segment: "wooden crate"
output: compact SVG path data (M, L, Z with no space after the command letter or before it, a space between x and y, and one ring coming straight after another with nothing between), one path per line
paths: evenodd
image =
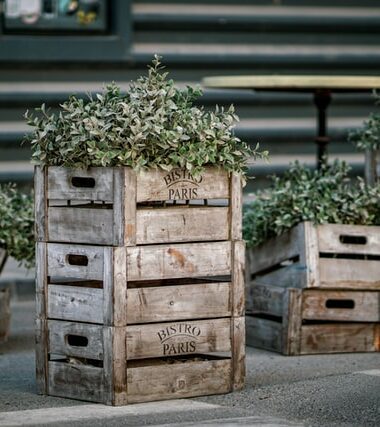
M240 241L211 242L112 247L38 242L37 247L37 356L37 382L41 393L117 405L135 402L222 393L242 388L244 381L244 243Z
M41 169L37 167L35 171L35 203L36 233L37 241L92 244L114 246L129 246L166 243L235 240L241 239L241 222L242 196L240 175L234 174L229 175L226 171L215 168L207 168L201 176L194 178L185 169L174 169L169 172L158 170L149 170L138 173L127 167L113 168L93 168L83 170L55 167Z
M365 154L365 174L366 182L370 185L374 185L380 178L380 150L367 150Z
M9 333L10 323L10 291L8 286L0 286L0 343L7 341ZM5 263L7 257L7 253L4 249L0 248L0 276Z
M288 288L250 283L250 308L246 316L247 344L258 347L276 351L289 355L353 352L361 352L380 351L380 291L364 291L301 289Z
M311 222L303 222L284 234L271 239L262 245L247 251L246 269L247 273L247 284L252 280L256 283L285 287L300 288L334 288L360 290L380 290L380 226L359 226L332 224L314 226Z

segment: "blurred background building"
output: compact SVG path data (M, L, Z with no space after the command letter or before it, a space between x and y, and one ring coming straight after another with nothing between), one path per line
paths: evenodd
M161 54L173 78L181 85L199 83L204 76L244 74L325 74L363 75L378 73L380 62L380 2L374 0L147 0L0 0L0 181L15 181L27 185L31 185L33 169L29 162L30 148L19 144L28 130L23 117L25 110L34 108L44 102L54 110L72 93L83 94L100 90L104 83L114 81L126 88L129 81L146 72L146 67L155 53ZM263 185L265 176L273 172L281 173L291 159L300 159L315 164L315 111L311 94L272 93L213 90L206 90L200 101L206 108L234 103L241 120L235 133L253 145L257 142L270 151L272 160L269 165L257 165L254 174L259 176L254 185ZM357 127L373 108L371 94L342 94L335 96L329 111L330 154L348 159L359 173L362 167L362 157L347 140L347 130Z

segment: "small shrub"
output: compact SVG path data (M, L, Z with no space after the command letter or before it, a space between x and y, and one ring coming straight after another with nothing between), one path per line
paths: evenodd
M269 238L281 234L299 223L303 221L310 221L316 224L331 223L365 225L380 225L380 183L372 187L366 185L360 177L352 182L349 178L348 173L350 169L344 162L336 161L331 165L323 164L321 169L313 171L297 162L290 167L283 177L273 177L271 187L267 190L257 193L257 197L249 206L244 209L243 222L243 230L244 238L250 246L256 246L264 242Z
M33 202L32 196L24 194L18 191L14 185L9 184L7 185L0 185L0 247L4 248L8 254L27 267L31 267L34 263L35 254L34 243L34 233Z
M234 124L238 119L232 106L227 111L217 108L215 112L208 112L193 105L194 100L201 95L201 90L188 87L182 91L175 87L173 80L167 79L168 73L164 72L160 62L160 58L156 56L147 76L139 78L136 82L132 82L127 94L121 94L120 89L114 84L107 86L105 92L85 100L73 96L61 106L62 108L58 115L48 113L43 105L38 111L37 115L26 113L28 124L35 128L29 141L32 147L32 159L35 164L86 168L93 166L130 166L137 170L148 167L157 167L167 170L177 167L186 168L195 175L199 174L206 165L217 165L229 171L246 173L246 162L249 157L265 157L267 153L260 153L257 147L253 150L235 136L233 130Z

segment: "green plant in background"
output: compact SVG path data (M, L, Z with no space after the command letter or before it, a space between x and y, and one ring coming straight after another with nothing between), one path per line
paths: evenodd
M380 113L376 112L370 114L367 120L363 121L363 126L357 130L354 131L349 134L349 140L355 144L357 148L363 151L368 150L380 150ZM375 93L375 104L379 106L380 104L380 97Z
M380 183L374 186L367 186L361 178L357 178L353 181L349 178L348 173L350 169L344 162L336 161L331 164L323 164L321 169L313 171L297 162L290 167L283 177L272 177L272 184L270 188L257 193L255 200L244 209L243 222L243 232L244 238L250 246L255 246L265 242L268 238L279 235L303 221L311 221L315 224L331 223L365 225L380 225Z
M257 146L253 150L235 136L233 130L234 124L238 119L232 106L227 111L217 108L215 112L209 112L192 104L202 94L200 90L189 87L183 90L176 88L161 65L160 58L156 56L149 68L148 76L140 77L136 82L132 82L127 94L121 94L120 89L114 84L107 86L105 92L85 100L73 96L61 106L62 110L58 114L49 114L43 104L37 116L26 112L27 123L35 128L30 140L32 148L32 159L35 164L86 168L93 166L130 166L137 170L148 167L159 167L167 171L176 166L186 168L195 175L199 174L206 165L217 165L229 171L246 173L246 162L248 158L266 157L268 153L259 151Z
M16 189L15 185L8 184L6 185L0 185L0 247L4 248L8 254L27 267L31 267L34 263L35 254L34 241L34 226L33 199L31 195L27 195L22 193Z

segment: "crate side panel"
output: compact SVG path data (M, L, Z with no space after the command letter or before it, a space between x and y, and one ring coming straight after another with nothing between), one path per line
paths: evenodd
M283 300L285 288L278 287L269 285L263 285L253 282L251 282L248 287L249 301L247 307L252 314L258 314L258 313L271 315L279 317L283 317Z
M223 318L225 319L194 320L183 322L175 322L127 326L127 360L157 357L168 357L196 353L231 352L231 339L230 318Z
M103 326L91 325L81 323L50 320L48 322L49 346L49 353L64 355L68 356L98 360L103 360ZM107 345L111 345L111 343L104 343Z
M317 228L319 244L319 251L323 253L354 254L380 255L380 227L374 226L344 225L338 224L328 224L324 225L319 225Z
M231 362L229 359L226 360L192 361L181 362L169 364L131 368L127 368L128 394L128 403L135 403L159 400L191 397L215 394L223 394L230 391L231 371Z
M180 320L196 318L210 318L223 317L231 315L231 300L230 296L231 288L231 283L214 283L194 284L138 288L130 288L127 292L127 324L156 322L174 320Z
M114 241L113 230L114 230L113 219L113 209L106 209L74 207L48 207L48 229L49 241L56 242L96 244L109 245L113 245Z
M248 346L249 346L282 352L282 323L270 320L259 318L252 316L246 316L246 342Z
M47 245L48 275L52 277L67 278L74 278L88 280L103 280L104 268L104 249L101 247L78 245L58 244L50 243Z
M160 243L223 240L227 240L229 235L228 228L228 208L224 207L185 207L168 208L164 209L141 209L137 211L137 232L136 240L137 244L151 244Z
M301 354L341 353L346 352L369 352L378 350L376 343L376 331L377 325L365 323L357 324L339 324L307 325L303 325L301 329Z
M103 369L98 367L50 361L48 364L49 376L49 395L101 403L105 402L104 391Z
M6 341L8 337L9 333L10 325L10 318L11 314L10 309L10 292L8 288L4 289L0 289L0 343Z
M380 292L346 291L314 290L306 290L303 292L302 315L302 319L309 320L324 320L356 322L380 322Z
M103 289L99 289L61 285L48 285L48 317L51 319L58 319L82 322L96 323L100 324L104 322L103 313Z
M188 170L182 169L174 169L169 172L161 170L153 170L141 171L137 177L137 202L173 200L210 199L221 199L229 197L229 181L228 172L217 168L205 168L204 172L199 177L192 177Z
M241 317L235 317L231 318L232 344L232 368L233 372L232 381L232 386L233 390L240 390L244 387L246 371L245 362L245 339L246 335L245 328L245 317L243 316Z
M225 275L231 274L231 242L213 242L213 243L180 244L149 246L131 247L127 247L127 280L133 280L166 279L172 278L193 277Z
M380 290L380 262L376 260L339 259L329 258L321 258L319 263L320 271L320 286L322 287L356 289L354 290L369 289Z
M56 200L82 200L101 201L113 203L113 168L95 167L87 169L79 169L59 167L49 167L47 176L48 184L48 198Z

